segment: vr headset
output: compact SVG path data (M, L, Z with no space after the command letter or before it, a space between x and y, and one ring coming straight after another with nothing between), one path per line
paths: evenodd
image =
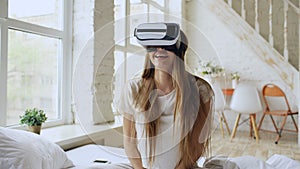
M178 50L180 46L181 41L180 40L180 28L178 24L174 23L145 23L138 25L134 31L134 35L136 38L138 43L146 48L158 46L163 47L165 46L167 48L166 50L172 46Z

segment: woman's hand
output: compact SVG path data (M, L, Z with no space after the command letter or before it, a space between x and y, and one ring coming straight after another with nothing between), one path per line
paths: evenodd
M123 124L124 142L124 146L126 154L131 164L134 169L145 169L142 164L142 162L139 150L137 148L136 136L135 123L132 115L128 114L129 113L124 113Z

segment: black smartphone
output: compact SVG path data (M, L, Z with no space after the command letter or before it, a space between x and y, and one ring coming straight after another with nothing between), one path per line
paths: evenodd
M105 159L99 158L95 160L92 162L103 163L109 163L109 161Z

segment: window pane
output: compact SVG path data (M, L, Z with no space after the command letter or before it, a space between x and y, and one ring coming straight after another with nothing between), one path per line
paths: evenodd
M166 1L162 0L154 0L154 2L155 2L161 6L164 7L165 4L163 3ZM180 2L174 2L175 3L179 3L180 5ZM173 3L173 1L171 2Z
M130 17L130 34L133 34L134 30L136 27L138 25L145 22L149 22L146 20L145 19L144 15L148 12L147 5L148 4L140 3L132 3L134 4L130 4L130 16L136 16L134 17ZM130 44L137 45L139 45L138 44L135 38L130 38Z
M138 53L127 53L126 66L126 76L127 80L139 76L143 71L145 56L146 55L145 50L144 51L141 47L142 50L137 52Z
M115 14L114 12L115 20L115 25L114 29L115 35L115 39L116 44L123 46L125 46L126 35L125 28L126 24L125 19L126 14L125 11L125 3L117 2L119 1L115 0L115 10L114 8Z
M19 115L23 114L24 109L36 107L44 110L48 117L48 120L58 119L62 116L57 113L58 93L58 59L60 52L60 40L23 32L14 30L9 30L8 41L8 68L7 91L7 125L19 124Z
M114 68L114 89L113 106L113 111L115 114L117 110L116 107L120 98L122 89L123 89L125 81L126 75L125 54L125 52L117 51L115 51L114 54L114 59L115 63Z
M114 54L115 63L114 70L114 91L113 106L117 106L125 83L129 80L140 75L142 73L144 65L145 56L146 54L143 48L141 48L141 50L136 53L128 53L120 51L115 51ZM113 107L113 110L116 114L116 107Z
M141 0L130 0L131 5L132 4L141 3Z
M45 1L37 0L9 0L8 15L11 19L12 18L26 22L48 27L62 30L62 14L63 0L49 0Z
M149 9L150 13L154 13L151 15L149 15L149 22L160 22L165 21L165 19L164 12L157 8L151 5L149 5Z

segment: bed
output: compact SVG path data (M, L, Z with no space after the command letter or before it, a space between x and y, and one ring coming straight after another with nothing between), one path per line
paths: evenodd
M200 158L198 161L198 166L205 168L215 168L217 166L229 169L300 169L300 164L299 162L285 156L277 154L271 156L268 160L264 161L252 156L243 156L234 158L230 158L222 156L217 156L209 158L210 159ZM92 144L88 144L90 145L85 145L66 152L68 157L68 158L72 160L74 164L74 168L101 168L109 163L130 163L126 157L124 149L98 145ZM93 162L99 158L104 160L100 162Z
M94 144L89 144L67 151L66 153L68 158L73 162L74 166L74 168L79 168L77 169L106 165L112 163L129 163L129 161L126 156L124 149L120 148L111 147L107 146L103 146Z
M96 168L100 169L104 166L110 163L129 163L124 150L125 149L93 144L86 145L65 151L56 144L38 135L25 131L0 127L0 168L15 169L53 169L68 168L75 169ZM264 161L252 156L245 156L233 158L229 158L220 156L217 156L205 159L206 158L199 158L198 165L206 169L221 167L231 169L300 169L300 162L297 161L282 155L275 154L265 161Z

